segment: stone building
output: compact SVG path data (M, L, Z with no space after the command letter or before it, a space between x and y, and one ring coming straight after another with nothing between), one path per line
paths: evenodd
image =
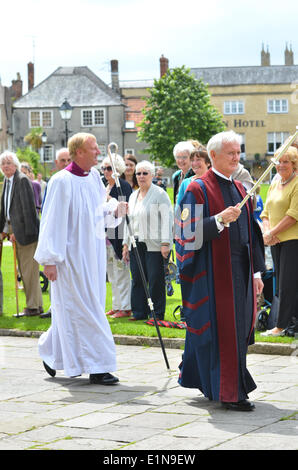
M243 136L242 156L248 166L260 167L262 163L267 165L267 160L284 141L290 135L294 133L298 124L298 101L297 97L298 83L298 66L294 64L293 52L286 47L285 52L285 65L270 65L270 53L263 48L261 52L261 66L195 68L191 69L192 73L209 85L212 103L222 113L227 129L232 129Z
M123 153L123 135L122 131L124 119L124 106L117 91L107 85L87 67L59 67L48 77L38 85L34 87L34 69L33 64L28 65L28 92L13 104L13 148L25 146L24 138L34 127L41 127L47 136L47 141L44 147L44 156L47 167L51 169L54 164L56 150L66 145L66 133L70 136L78 132L89 132L95 135L101 151L101 158L106 155L108 143L115 141L119 147L119 153ZM71 119L66 123L62 120L59 109L66 99L73 109Z

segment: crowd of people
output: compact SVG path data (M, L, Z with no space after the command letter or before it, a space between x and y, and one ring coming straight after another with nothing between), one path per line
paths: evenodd
M263 333L266 337L283 335L288 326L296 320L298 308L298 269L296 260L298 253L298 142L292 144L276 165L277 174L270 186L264 207L260 194L254 194L240 210L239 204L254 183L249 173L240 162L241 137L232 131L218 133L205 144L192 139L177 143L173 150L173 162L178 168L172 177L174 208L169 197L162 167L156 167L148 161L139 161L132 155L113 154L103 159L99 171L94 168L98 162L99 149L95 137L87 133L77 133L69 140L68 147L57 152L55 173L46 185L40 173L35 180L31 165L20 161L13 152L7 151L0 156L0 168L5 177L1 201L0 225L1 239L9 238L16 246L17 260L26 298L26 306L21 316L52 316L51 327L39 339L39 350L45 369L53 377L60 368L71 378L88 372L92 384L112 385L119 381L111 372L116 371L116 356L114 343L107 317L118 318L127 317L128 321L146 320L151 315L146 292L150 294L157 320L164 320L166 307L165 265L175 244L177 265L183 307L181 316L186 322L185 349L180 367L179 383L184 387L199 388L208 399L221 401L227 409L249 411L255 407L248 399L248 395L256 386L246 366L247 348L254 340L257 299L263 288L262 274L266 271L264 245L271 248L275 269L279 309L276 327ZM51 283L51 308L44 314L39 275L40 264ZM105 312L107 279L112 285L112 309ZM202 239L199 245L193 242L198 228ZM0 269L0 303L2 298L2 275ZM180 230L174 232L174 223Z

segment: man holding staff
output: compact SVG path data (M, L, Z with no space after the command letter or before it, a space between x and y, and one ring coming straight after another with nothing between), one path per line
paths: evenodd
M15 244L19 270L22 278L26 300L26 307L22 313L17 312L17 316L35 316L43 312L43 303L39 277L39 266L33 257L36 249L39 230L39 219L36 210L33 191L31 182L27 176L20 172L20 163L16 155L10 151L6 151L0 155L0 168L5 177L4 186L1 200L0 223L0 228L1 238L9 237L10 241Z
M253 332L256 309L256 294L260 294L263 287L260 272L265 270L262 237L260 230L253 217L253 207L249 199L240 211L238 205L247 193L241 183L230 178L239 163L241 138L232 131L220 133L211 138L207 146L208 154L212 162L212 168L204 175L189 185L180 205L181 217L177 222L181 231L176 240L177 259L180 273L183 305L187 326L186 341L179 382L183 387L198 388L211 400L221 401L226 408L239 411L252 411L255 405L247 400L248 393L257 388L246 366L247 346L253 342ZM189 227L195 217L196 205L203 205L203 243L200 249L189 242Z
M95 137L87 133L77 133L69 140L68 147L72 161L70 165L53 176L49 182L42 214L40 234L35 259L44 266L44 273L51 282L51 294L52 323L50 329L42 335L39 341L39 351L47 371L53 377L56 373L56 369L63 369L66 375L72 377L85 373L89 374L90 383L105 385L114 385L119 380L109 372L116 370L116 357L114 340L105 314L106 272L105 226L117 226L121 221L121 212L127 211L127 203L112 199L106 204L106 192L98 172L95 167L99 150Z

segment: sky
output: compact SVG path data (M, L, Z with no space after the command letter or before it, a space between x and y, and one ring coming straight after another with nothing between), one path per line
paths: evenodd
M292 0L236 0L50 0L16 0L7 3L2 0L0 38L1 49L0 74L2 85L9 86L19 71L23 82L23 93L27 93L27 63L33 61L35 69L35 86L61 66L87 66L109 85L111 81L110 64L111 59L118 59L120 80L147 79L159 78L159 60L162 54L169 60L169 67L205 67L259 65L262 46L269 47L272 65L284 65L284 52L286 44L291 45L294 53L294 62L298 65L298 0Z

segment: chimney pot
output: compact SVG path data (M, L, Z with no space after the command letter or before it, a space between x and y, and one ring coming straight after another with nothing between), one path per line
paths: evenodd
M15 98L17 99L21 97L22 95L22 86L23 84L21 78L20 73L17 73L17 78L16 80L12 80L11 91L11 95Z
M32 90L34 87L34 64L31 62L29 62L28 65L28 91Z
M168 67L169 62L167 58L166 58L162 55L160 58L160 77L161 77L167 73Z
M289 51L288 46L286 43L286 48L284 53L285 61L285 65L288 66L294 65L294 57L291 45Z
M112 89L119 93L120 89L119 82L118 61L119 60L111 60L111 73Z

